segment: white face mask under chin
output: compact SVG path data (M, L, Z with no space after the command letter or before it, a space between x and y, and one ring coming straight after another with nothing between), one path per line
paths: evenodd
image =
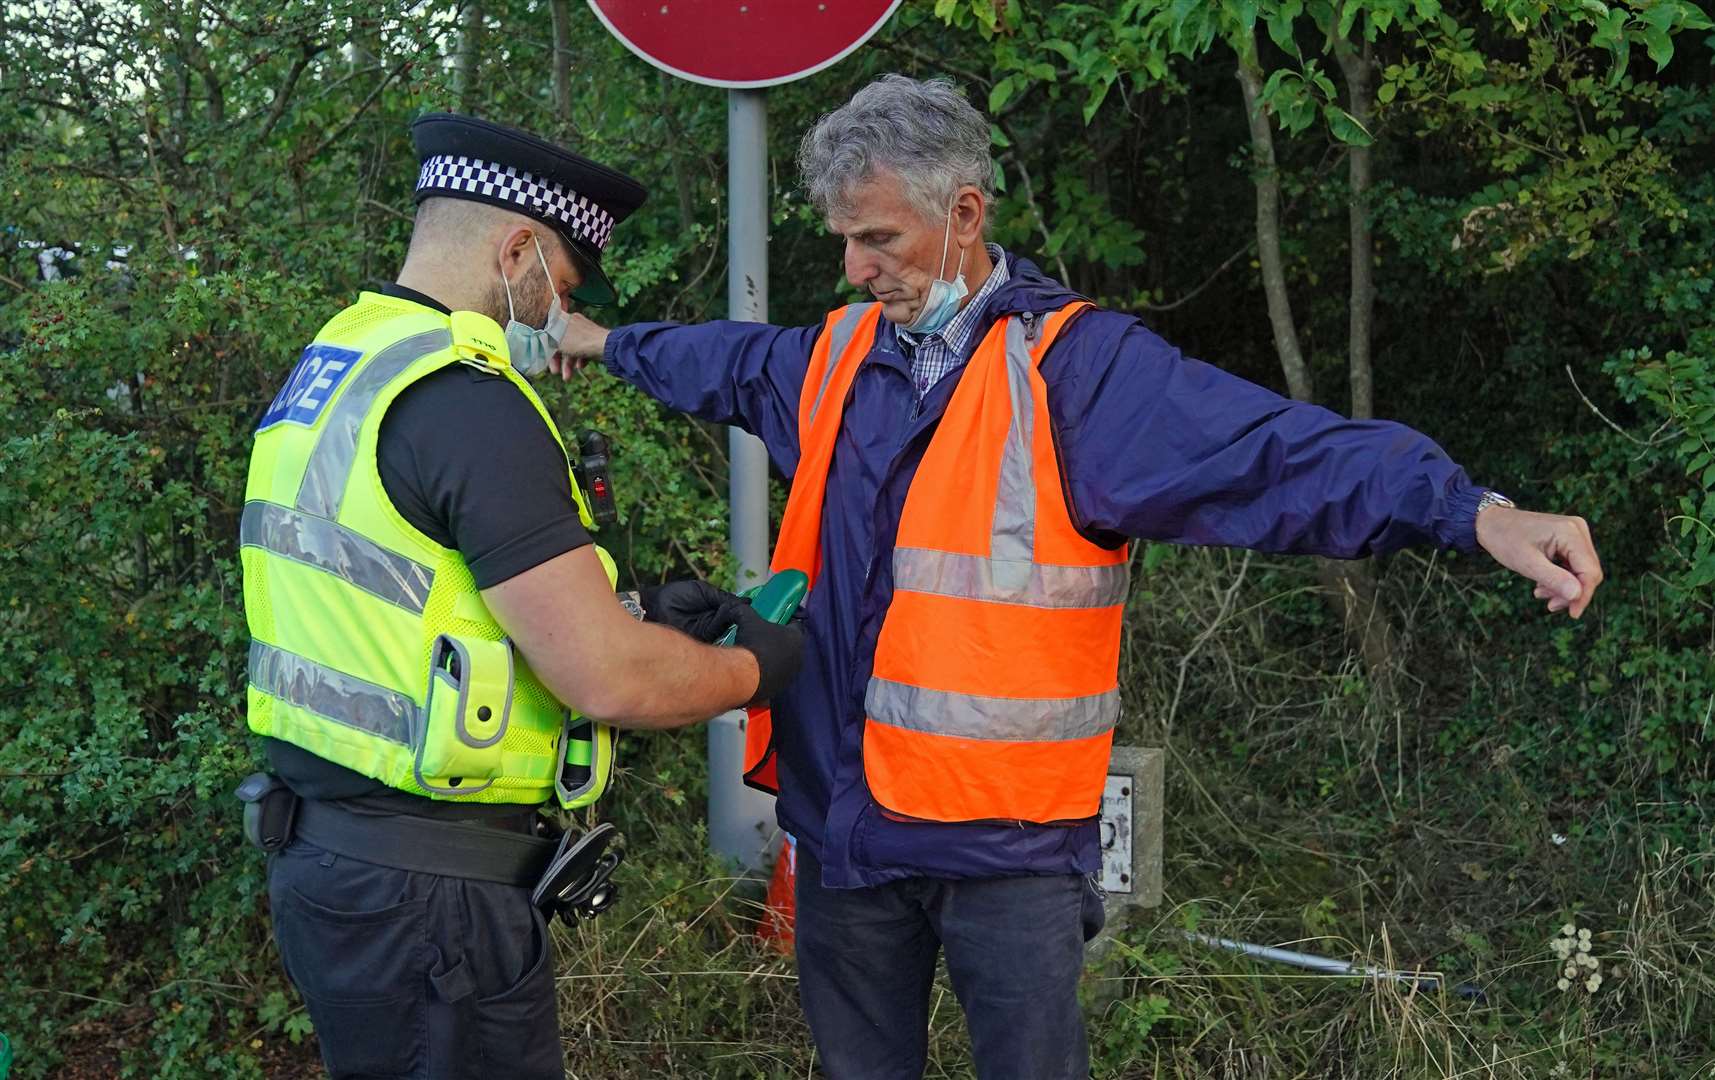
M962 270L965 249L961 246L957 275L951 281L941 278L949 245L952 207L948 212L941 261L923 304L915 318L901 329L913 334L933 334L944 328L957 315L961 303L969 292Z
M552 275L548 268L538 240L532 238L551 293L551 300L544 326L539 329L515 320L510 284L502 268L501 275L508 302L508 321L504 331L512 369L526 377L533 377L546 371L550 361L570 327L569 315L552 285Z

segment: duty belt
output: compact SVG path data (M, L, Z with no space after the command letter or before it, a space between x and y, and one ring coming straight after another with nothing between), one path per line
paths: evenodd
M609 878L623 858L613 825L604 823L578 836L569 832L553 837L539 837L478 824L406 816L363 814L336 802L300 798L276 777L259 772L245 779L234 794L245 804L245 836L254 846L273 855L297 839L339 856L394 869L532 888L532 902L546 914L568 919L593 917L611 905L618 893Z
M402 870L478 880L523 887L536 885L558 845L556 841L464 822L442 821L399 815L372 815L356 813L330 802L305 798L299 805L295 821L295 836L317 847L348 858Z

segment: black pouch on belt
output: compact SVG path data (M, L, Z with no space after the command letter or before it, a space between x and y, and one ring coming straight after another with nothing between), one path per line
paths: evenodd
M282 780L268 773L258 772L246 777L233 794L244 804L244 837L254 846L266 853L274 853L291 843L300 799Z

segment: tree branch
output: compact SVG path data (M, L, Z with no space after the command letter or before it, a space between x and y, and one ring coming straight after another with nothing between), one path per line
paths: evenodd
M1277 352L1293 399L1308 402L1314 399L1310 373L1301 351L1286 284L1280 240L1280 184L1269 117L1259 101L1263 85L1262 73L1241 57L1237 69L1248 117L1256 194L1256 232L1264 289Z
M1349 232L1350 282L1348 355L1351 402L1350 415L1355 419L1370 419L1374 416L1372 353L1375 297L1374 276L1374 245L1370 214L1373 158L1371 146L1351 145L1347 147L1349 178ZM1366 40L1359 54L1345 38L1336 38L1332 48L1344 74L1351 114L1368 131L1372 130L1374 105L1370 82L1374 47Z
M1171 311L1189 302L1208 288L1237 260L1255 249L1257 242L1253 239L1224 260L1204 281L1178 299L1166 304L1141 304L1140 310L1159 312Z
M1029 172L1022 159L1017 153L1011 153L1009 157L1018 170L1022 181L1026 200L1046 245L1052 242L1051 234L1036 198L1032 181ZM1053 255L1060 277L1060 281L1070 287L1071 285L1069 272L1062 256L1057 252Z
M258 137L258 141L265 141L270 135L283 116L295 91L298 82L302 74L314 57L327 48L326 44L312 45L306 42L303 46L300 55L296 58L276 96L269 114Z
M378 84L348 118L332 131L312 150L307 153L297 153L292 156L293 165L299 165L317 157L338 141L363 115L392 81L410 67L414 58L408 56L392 69Z

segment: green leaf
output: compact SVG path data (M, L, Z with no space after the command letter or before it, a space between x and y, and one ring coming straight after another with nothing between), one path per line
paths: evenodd
M1281 10L1276 10L1273 15L1269 15L1269 38L1274 38L1274 44L1289 57L1298 57L1298 44L1291 35L1291 15L1286 14L1286 5L1281 5Z
M1349 39L1352 28L1360 12L1360 6L1355 3L1346 3L1341 10L1340 17L1335 33L1342 39Z
M1323 115L1336 138L1345 143L1358 146L1370 146L1374 141L1369 131L1354 117L1340 106L1330 104L1324 106Z
M1105 79L1092 89L1091 93L1083 108L1083 117L1085 124L1089 124L1105 99L1113 83L1112 77Z
M1338 95L1332 80L1312 64L1306 66L1313 83L1326 99L1332 100Z
M1252 32L1257 18L1258 8L1256 0L1221 0L1221 9L1228 22L1238 29L1241 33L1248 34Z
M1071 42L1061 39L1052 39L1042 43L1042 48L1060 55L1070 64L1079 67L1079 54L1077 48Z
M988 110L991 115L998 113L1012 96L1015 86L1016 76L1007 76L995 84L990 93L988 100Z
M1664 69L1673 56L1674 48L1669 31L1658 25L1649 25L1642 33L1650 58L1655 61L1658 72Z

